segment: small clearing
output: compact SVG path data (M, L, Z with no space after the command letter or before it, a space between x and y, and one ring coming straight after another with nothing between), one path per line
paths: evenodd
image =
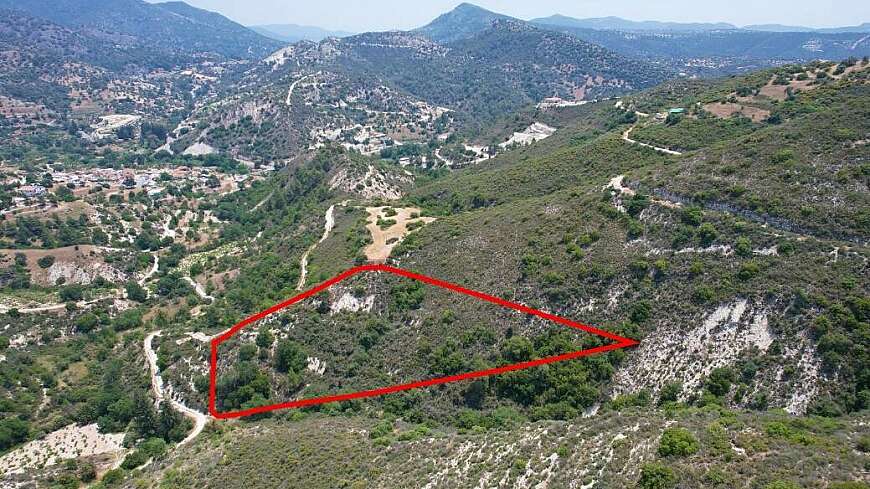
M183 151L182 155L199 156L213 154L217 152L214 147L202 142L198 142L193 144Z
M703 106L703 109L718 118L730 118L736 115L746 117L757 123L762 122L770 116L770 111L756 107L742 104L728 102L724 103L714 102Z
M395 208L384 206L386 207L369 207L365 209L369 213L367 228L371 234L373 242L363 250L369 261L384 264L395 246L399 244L414 228L415 223L427 224L436 220L431 217L420 217L420 208ZM388 227L383 228L379 225L379 221L391 221L396 221ZM389 209L395 210L396 214L392 216L387 215ZM408 225L412 225L410 230Z
M369 164L365 175L357 168L342 168L332 177L329 184L331 190L339 190L349 193L359 195L365 199L375 199L380 198L388 200L396 200L402 197L403 193L399 184L406 184L413 181L412 177L405 176L389 175Z
M514 132L512 136L506 141L498 145L502 148L506 148L514 144L522 145L520 146L528 145L547 138L553 135L556 131L556 129L545 124L537 122L535 122L522 132Z
M123 282L128 279L127 273L105 262L104 258L109 250L101 247L88 245L79 245L60 248L48 249L0 249L0 264L11 261L16 254L23 254L27 259L27 267L31 277L31 282L38 285L49 287L56 285L59 279L68 284L89 285L100 276L110 282ZM51 259L51 265L45 268L39 265L39 259Z
M123 127L137 123L141 118L141 116L124 114L113 114L111 115L100 116L100 121L90 126L94 130L90 137L94 139L100 139L114 135L117 130Z
M215 301L215 297L208 295L204 287L198 282L189 276L185 276L184 279L186 281L193 287L196 294L202 299L211 301Z
M317 75L318 74L314 74L306 75L296 80L290 85L286 99L285 103L288 107L292 107L292 97L296 87L301 82L307 79ZM281 63L283 64L283 55L281 59L282 59Z
M125 433L109 434L100 433L97 424L82 426L72 424L46 435L43 439L32 441L0 458L0 473L5 474L25 473L47 466L55 465L64 460L103 455L110 455L100 465L107 468L126 451L122 443L125 437Z

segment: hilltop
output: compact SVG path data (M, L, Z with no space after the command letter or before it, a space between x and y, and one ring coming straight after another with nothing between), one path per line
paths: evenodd
M508 16L490 11L469 3L462 3L451 11L441 15L430 23L413 31L438 42L449 42L471 37L487 29L497 20L518 20Z

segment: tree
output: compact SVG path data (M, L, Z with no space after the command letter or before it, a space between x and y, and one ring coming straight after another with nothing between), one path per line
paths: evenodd
M251 360L256 356L257 352L257 347L253 344L248 343L242 345L239 349L239 361L247 361Z
M735 253L739 256L743 257L747 257L752 254L752 250L751 243L749 239L745 237L740 237L736 239L735 249Z
M735 379L735 374L733 370L726 367L713 369L704 386L714 395L718 397L722 397L729 392L732 383Z
M678 382L674 382L665 385L661 390L659 394L659 404L663 404L669 402L676 402L683 389L683 384Z
M53 265L55 261L55 257L51 255L47 255L37 259L37 263L39 267L45 269L49 268Z
M664 456L687 456L696 453L699 449L699 443L689 431L683 428L668 428L663 432L658 450L659 455Z
M0 452L26 440L29 433L29 424L17 417L8 417L0 421Z
M113 322L114 330L118 332L136 328L142 325L142 314L140 310L132 309L123 312L116 317Z
M59 294L61 300L65 302L72 302L81 301L83 298L83 288L79 285L70 285L64 287L60 289Z
M274 341L274 336L268 328L261 328L258 333L255 341L257 346L264 349L271 348Z
M141 303L147 301L147 292L144 288L134 281L128 281L125 287L128 299Z
M99 322L99 318L94 314L89 312L79 317L76 321L76 330L83 333L88 333L94 330L98 326Z
M642 211L650 205L650 201L649 197L643 194L637 193L630 198L626 204L626 212L633 217L637 217Z
M642 466L640 479L637 486L643 489L669 489L675 487L678 480L672 469L664 465L657 463L649 463Z
M502 348L502 356L509 362L513 363L531 360L534 354L534 348L532 344L527 338L518 336L513 336L505 342Z
M78 472L78 478L83 482L87 483L95 480L97 476L96 467L91 463L87 462L80 465Z
M288 339L280 342L276 349L274 362L276 370L280 372L285 373L290 371L299 372L304 369L307 364L307 355L302 346L297 342Z

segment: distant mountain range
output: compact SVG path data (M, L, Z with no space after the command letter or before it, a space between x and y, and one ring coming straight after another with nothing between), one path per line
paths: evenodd
M346 37L353 35L355 33L344 31L337 31L329 30L314 26L308 26L292 24L270 24L268 25L258 25L248 27L252 30L266 37L283 42L293 43L305 40L317 42L330 37L335 37L339 38Z
M650 61L670 69L691 74L715 76L793 61L797 62L818 59L838 60L854 56L861 57L870 54L870 37L860 30L868 30L868 23L861 26L794 32L784 26L756 26L752 29L741 28L725 23L637 22L613 17L594 19L577 19L558 15L530 21L522 21L469 4L465 2L452 11L440 16L430 23L413 31L439 43L451 43L470 38L486 30L495 22L509 21L519 25L526 25L570 35L628 57Z
M748 30L771 32L804 32L829 33L870 32L870 23L866 22L861 25L829 28L813 28L801 26L792 26L777 24L750 25L742 28Z
M870 32L870 23L864 23L860 25L829 28L813 28L802 26L791 26L779 24L763 24L740 27L733 24L721 22L715 23L691 23L648 21L634 21L616 17L592 18L579 19L556 14L552 16L529 20L532 24L586 29L649 32L697 32L727 30L741 30L784 33L788 32L815 33L833 33Z
M152 4L139 0L0 0L0 8L20 11L71 29L83 29L130 36L148 45L181 53L210 52L232 58L260 58L279 48L283 43L259 34L219 14L196 8L180 1Z
M593 18L579 19L556 14L552 16L530 20L529 22L539 25L547 25L578 28L604 30L639 31L668 31L672 32L691 31L702 31L736 29L738 28L732 24L726 23L689 23L646 21L633 21L615 17Z

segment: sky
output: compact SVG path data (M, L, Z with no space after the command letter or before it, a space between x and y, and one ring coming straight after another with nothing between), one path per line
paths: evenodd
M855 25L870 21L870 0L732 0L720 1L698 0L480 0L472 3L491 10L524 19L549 16L557 13L578 18L616 16L634 20L649 20L691 22L727 22L738 25L773 23L817 27ZM184 0L191 5L218 12L244 25L277 24L299 24L355 32L407 29L423 25L459 4L461 0Z

